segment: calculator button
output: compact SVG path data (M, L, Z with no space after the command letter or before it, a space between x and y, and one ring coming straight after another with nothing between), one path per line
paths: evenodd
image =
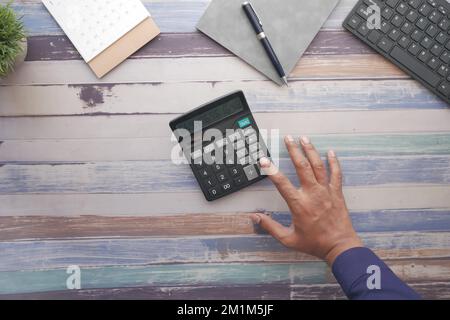
M221 185L222 190L226 192L232 189L232 187L231 183L228 182Z
M247 165L248 163L249 165L250 160L248 156L238 159L238 163L243 166Z
M240 186L244 184L245 182L245 178L242 176L240 176L236 178L235 177L234 182L236 186Z
M208 168L204 168L199 171L200 176L203 178L207 178L211 176L212 174L211 170Z
M204 183L208 189L209 188L216 186L217 184L218 183L216 178L212 177L210 177L210 178L204 181Z
M229 139L231 143L233 143L237 140L240 140L242 137L240 133L240 131L236 131L236 132L228 136L228 140Z
M258 140L257 135L255 134L253 135L252 135L248 137L247 138L248 144L251 145L254 143L256 143Z
M217 175L217 176L219 182L223 182L227 180L228 179L228 175L227 177L226 173L221 173Z
M220 172L225 170L225 165L221 164L217 164L213 165L213 170L216 172Z
M216 144L212 143L210 144L205 147L204 148L204 153L212 153L215 149L215 145Z
M217 161L216 162L216 157L210 153L206 154L204 154L204 163L207 165L212 165L216 163Z
M244 168L244 172L249 182L259 177L259 175L255 166L253 165L251 165Z
M214 188L213 188L208 191L211 197L216 197L220 195L221 193L221 189L217 187L216 187Z
M235 177L241 174L241 169L240 171L237 167L233 167L229 169L230 172L233 177Z
M236 153L238 159L240 159L246 156L247 154L247 150L245 149L240 149L242 150L238 150Z
M263 151L259 151L257 152L252 154L252 156L253 160L257 161L261 159L262 158L266 157L265 153Z
M253 127L250 127L246 128L243 132L244 137L250 136L251 135L256 134L256 132L254 128Z
M262 149L263 148L259 145L257 144L253 144L249 146L249 151L250 153L254 153L257 152L257 151Z
M245 146L245 142L244 140L240 140L236 142L235 145L235 150L239 150L244 148Z
M216 141L216 145L219 149L224 147L227 143L227 140L226 139L223 139Z

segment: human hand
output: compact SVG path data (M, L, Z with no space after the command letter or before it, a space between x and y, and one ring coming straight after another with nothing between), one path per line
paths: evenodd
M343 252L354 247L362 247L363 245L353 228L346 205L342 189L342 174L339 162L334 152L329 150L328 159L330 171L329 177L325 165L316 149L306 137L301 138L300 146L291 136L286 136L285 141L289 153L301 183L301 188L297 189L289 180L269 159L265 158L260 160L261 167L275 185L280 193L287 203L292 215L292 223L290 227L285 227L266 215L254 213L251 217L254 222L258 224L287 247L324 259L331 266L336 258Z

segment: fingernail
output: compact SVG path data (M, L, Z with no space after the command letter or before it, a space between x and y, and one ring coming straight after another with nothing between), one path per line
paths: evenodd
M268 158L264 157L262 158L261 158L259 162L261 167L264 168L269 168L271 164L271 162Z
M329 157L335 158L336 156L335 152L332 150L331 149L328 153Z
M254 214L250 216L250 218L253 222L255 224L260 224L261 220L261 218L258 214Z
M308 137L304 136L301 138L301 140L302 144L306 145L310 144L310 139Z
M290 135L287 135L285 138L287 142L291 142L290 143L294 142L294 138Z

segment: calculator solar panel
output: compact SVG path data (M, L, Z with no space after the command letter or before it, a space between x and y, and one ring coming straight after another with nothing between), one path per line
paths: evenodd
M342 25L369 46L406 72L448 103L450 103L450 74L449 70L450 58L450 0L359 0ZM373 25L376 5L378 9L379 25Z
M259 167L258 162L262 157L270 157L267 147L260 135L259 130L242 91L238 91L216 100L198 108L172 121L170 126L179 142L205 197L209 201L213 201L240 190L265 178Z

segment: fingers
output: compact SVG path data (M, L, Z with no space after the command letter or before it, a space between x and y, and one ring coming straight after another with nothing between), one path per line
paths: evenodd
M254 223L258 224L271 235L283 244L286 245L288 244L287 241L292 232L290 228L284 226L274 220L270 217L266 215L262 214L251 214L251 218Z
M260 161L261 168L264 172L274 184L282 196L286 201L293 199L298 191L297 190L286 176L267 158L262 158Z
M330 186L337 190L342 190L342 172L340 164L338 160L334 151L329 151L328 154L328 159L330 170Z
M298 176L303 187L307 187L316 184L317 182L316 178L312 169L309 161L305 157L300 149L298 144L297 144L292 136L289 135L285 137L285 142L286 146L296 170Z
M325 165L320 156L320 155L314 146L307 137L302 137L301 140L302 147L314 173L315 178L319 184L326 186L328 183L328 178L326 169Z

